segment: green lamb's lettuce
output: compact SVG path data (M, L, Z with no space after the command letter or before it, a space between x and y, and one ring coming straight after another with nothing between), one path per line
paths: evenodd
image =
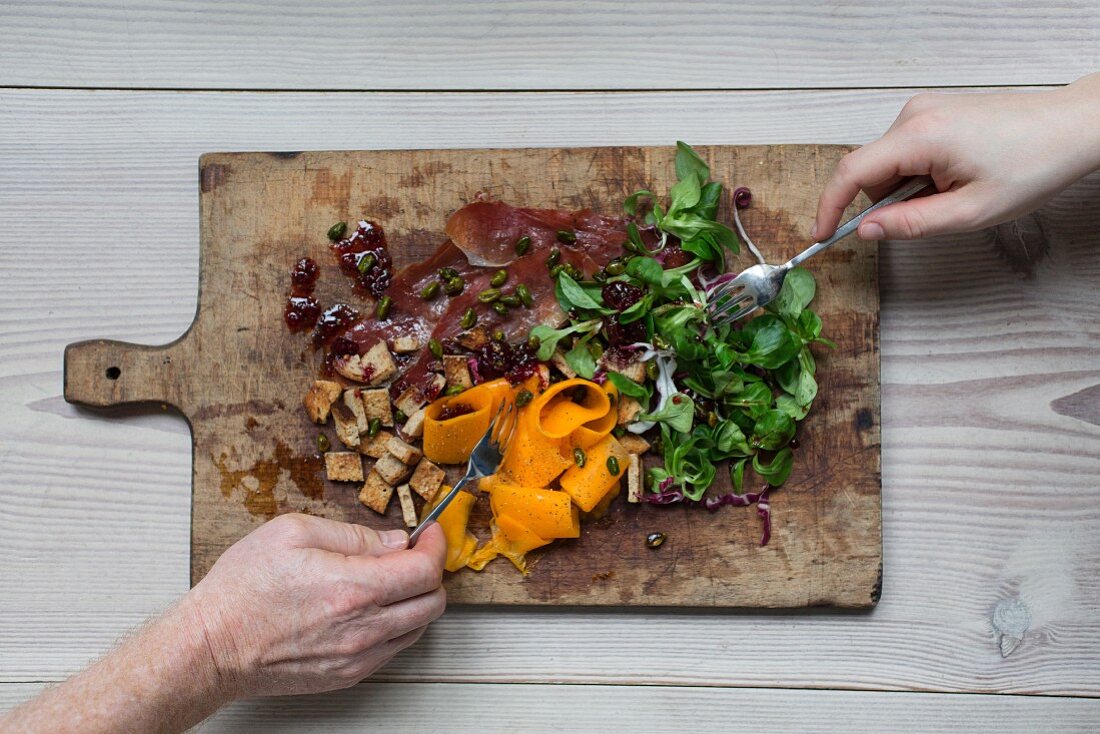
M604 270L592 281L578 281L565 272L558 275L556 294L561 307L572 319L560 330L540 325L530 332L541 341L537 357L546 360L558 349L576 374L590 379L603 373L622 395L638 400L643 410L628 430L660 432L654 448L663 454L663 464L648 471L655 492L676 492L678 497L650 496L654 501L701 500L720 470L727 472L737 494L742 492L748 468L772 487L785 483L795 462L792 442L799 422L806 417L817 394L816 363L810 345L834 346L822 334L822 321L810 307L817 290L810 271L796 267L787 276L780 293L764 312L744 323L714 327L706 319L707 293L699 268L706 266L709 273L725 271L726 257L740 252L737 235L717 220L723 185L710 180L710 168L690 146L679 142L675 161L677 181L671 188L665 205L653 191L641 190L625 199L624 209L635 221L628 226L627 252L613 275ZM608 320L644 327L645 341L632 347L644 350L647 378L638 382L618 372L599 368L599 357L606 349ZM610 307L600 295L605 284L620 281L641 289L643 296L621 312ZM683 251L676 266L664 267L665 252L676 247ZM744 498L723 497L717 504L745 504ZM766 493L751 496L766 511Z

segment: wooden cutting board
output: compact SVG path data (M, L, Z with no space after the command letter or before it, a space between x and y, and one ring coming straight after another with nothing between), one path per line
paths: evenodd
M623 197L641 187L665 193L674 181L673 147L208 154L200 159L201 261L198 314L189 331L168 346L142 346L99 340L69 345L65 355L65 398L72 403L103 407L145 402L174 405L190 422L193 438L192 583L197 582L229 545L276 514L299 511L375 527L402 526L396 499L384 519L357 503L355 485L326 482L315 450L317 430L306 418L300 401L318 366L302 335L291 335L281 322L289 269L297 258L308 254L323 266L317 296L323 305L354 297L327 250L326 230L335 221L370 218L384 225L397 267L427 256L439 246L446 217L482 191L516 205L619 211ZM840 244L809 263L818 280L816 307L837 350L817 350L820 390L814 410L799 431L794 472L772 499L774 529L769 546L759 547L761 525L753 508L725 508L713 514L701 508L637 506L618 500L607 518L585 525L580 540L557 543L539 557L524 579L503 559L479 573L464 571L447 578L450 603L737 607L873 606L881 586L881 539L877 247L852 240ZM780 262L804 244L821 186L847 147L793 145L698 148L716 178L727 184L722 219L729 221L729 191L741 184L753 189L753 206L742 214L745 227L771 262ZM657 550L646 548L645 536L654 531L666 532L668 541ZM488 508L480 506L473 525L485 528ZM744 254L732 266L751 264Z

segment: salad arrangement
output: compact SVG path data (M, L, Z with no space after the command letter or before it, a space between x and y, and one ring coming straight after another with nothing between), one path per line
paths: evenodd
M822 335L822 319L809 307L815 295L815 280L807 270L797 267L788 274L778 298L761 315L733 325L711 326L706 317L708 286L721 282L728 256L741 250L737 233L715 220L723 184L710 180L710 169L689 145L679 142L676 158L677 182L671 189L665 206L654 192L640 191L625 199L624 210L635 220L628 225L627 255L612 261L589 281L577 280L567 270L557 274L556 299L569 320L559 328L539 324L531 330L532 344L538 343L538 359L547 361L560 349L570 368L583 378L612 383L621 395L637 400L643 409L634 421L615 430L642 433L656 428L660 434L653 448L663 459L661 465L648 469L646 501L654 504L689 503L716 509L723 505L758 505L768 537L768 489L782 485L791 473L797 424L808 414L818 390L811 344L834 345ZM646 377L640 381L601 366L616 363L600 357L609 352L623 362L644 361ZM707 495L720 470L729 472L734 492L719 496ZM761 492L743 493L748 468L766 482ZM749 191L740 188L734 197L738 207L749 204Z

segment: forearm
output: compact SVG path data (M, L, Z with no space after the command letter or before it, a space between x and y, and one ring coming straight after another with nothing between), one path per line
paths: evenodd
M1100 71L1082 78L1071 84L1058 90L1055 94L1066 101L1065 109L1069 124L1080 133L1067 139L1067 145L1074 146L1074 151L1080 158L1083 175L1100 169Z
M39 732L180 732L196 724L233 697L232 686L222 678L213 660L200 618L190 599L186 597L163 616L151 622L90 668L15 710L0 721L0 732Z

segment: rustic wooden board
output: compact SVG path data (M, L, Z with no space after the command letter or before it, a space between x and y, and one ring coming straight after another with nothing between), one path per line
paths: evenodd
M71 345L66 352L66 400L95 407L152 401L176 406L191 423L194 442L192 541L192 582L197 581L229 544L276 513L302 511L380 527L400 524L396 502L383 520L357 503L355 486L324 483L311 450L317 432L301 411L299 400L315 369L314 356L280 322L289 266L299 255L312 254L324 267L318 294L324 304L349 291L327 254L324 232L332 221L367 216L386 226L397 266L425 256L438 246L445 217L482 190L516 204L594 208L614 212L624 195L641 187L667 190L673 173L670 147L507 150L212 154L201 159L201 265L198 315L190 330L173 344L152 348L98 340ZM447 579L452 603L796 607L825 604L861 608L875 604L881 579L877 253L875 247L855 241L835 247L814 264L820 295L816 305L838 350L819 354L821 395L801 433L794 474L773 502L775 528L770 546L758 548L759 525L753 511L731 510L714 515L698 510L617 505L609 517L586 528L582 538L544 553L526 580L500 561L481 574L463 572ZM700 148L720 180L754 189L754 206L745 215L746 226L769 257L778 260L803 242L823 178L847 148L801 145ZM667 532L670 540L656 553L643 547L644 534L657 529Z

